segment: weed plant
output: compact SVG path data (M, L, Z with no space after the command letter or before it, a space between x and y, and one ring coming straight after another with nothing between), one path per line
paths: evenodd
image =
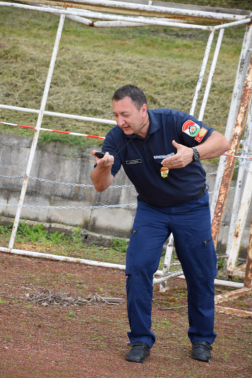
M125 264L126 260L126 254L128 243L125 238L112 238L110 245L105 247L97 244L96 242L88 243L82 236L81 229L77 226L70 235L56 232L52 233L45 229L43 224L37 224L30 226L24 222L20 222L17 233L15 242L16 248L27 249L50 254L59 255L92 260L108 262L119 264ZM13 224L0 225L0 243L6 242L10 236ZM165 253L163 253L160 262L159 269L163 269L163 264ZM172 266L170 270L173 271L180 268L177 266ZM177 261L174 254L172 257L172 261Z
M24 222L20 222L17 233L16 240L16 244L17 248L33 250L46 253L80 258L117 263L125 264L125 258L127 246L127 242L126 239L112 239L110 247L106 247L98 245L94 242L89 244L83 239L80 227L75 228L70 235L56 232L52 233L45 229L43 224L38 224L30 226ZM10 236L13 224L0 225L0 242L7 241Z
M24 222L20 222L17 233L17 241L22 242L27 242L25 241L34 242L40 242L44 243L48 241L54 244L58 244L63 242L65 243L72 242L76 244L81 244L81 233L79 228L74 229L73 234L69 236L64 233L59 233L57 232L51 233L44 229L44 224L38 224L30 226ZM9 226L8 227L9 230Z

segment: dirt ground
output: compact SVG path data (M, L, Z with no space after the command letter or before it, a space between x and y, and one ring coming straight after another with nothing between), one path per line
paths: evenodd
M117 305L99 304L89 304L82 306L62 306L58 305L38 306L30 302L28 296L42 289L48 289L60 293L83 296L99 294L101 296L126 299L125 290L125 277L122 271L82 265L22 257L0 253L0 378L61 377L73 378L114 377L124 378L135 377L153 378L160 377L252 377L252 320L216 313L216 331L218 336L213 346L212 359L209 363L199 362L191 359L191 347L187 335L187 328L186 285L184 280L176 278L169 281L170 290L166 293L159 293L159 285L154 285L153 314L153 323L152 328L158 338L150 356L143 365L125 361L125 355L129 349L127 335L129 329L126 313L126 302ZM252 310L252 294L224 304L226 306ZM223 287L216 287L217 294L223 292ZM164 310L168 307L178 307L172 310Z

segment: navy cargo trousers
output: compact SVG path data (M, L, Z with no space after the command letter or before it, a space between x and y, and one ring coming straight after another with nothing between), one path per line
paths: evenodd
M153 276L158 268L163 245L171 233L173 233L176 251L178 257L181 263L187 283L188 297L188 311L189 325L188 336L192 343L198 340L208 341L211 345L216 337L214 330L214 279L217 273L216 262L216 254L212 239L208 192L205 196L177 206L159 208L139 200L135 219L131 234L126 260L126 272L127 306L130 329L128 336L131 343L138 341L146 342L151 348L155 341L155 336L151 329L151 317L153 290Z

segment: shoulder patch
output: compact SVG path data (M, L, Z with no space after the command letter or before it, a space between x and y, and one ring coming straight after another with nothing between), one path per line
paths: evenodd
M182 127L182 131L186 133L188 135L192 137L196 137L200 131L201 130L199 125L193 121L191 120L189 120L185 122Z
M203 127L202 127L199 132L195 138L196 141L200 143L206 134L208 130Z

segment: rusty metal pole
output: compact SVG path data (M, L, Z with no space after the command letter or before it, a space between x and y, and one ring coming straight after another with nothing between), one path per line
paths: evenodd
M252 288L252 220L251 218L250 236L247 253L247 258L245 276L244 287L248 288Z
M236 75L230 107L227 121L226 125L225 136L229 141L231 141L233 129L235 125L235 120L237 115L242 91L242 87L247 71L249 63L249 49L252 48L252 27L250 24L246 29L244 36L242 47L240 55L239 63ZM216 204L218 199L218 195L221 182L225 167L226 157L221 155L219 162L218 169L216 177L214 189L211 200L211 219L213 219L214 212Z
M239 210L235 229L231 246L230 250L228 254L228 258L226 272L227 275L236 275L240 273L235 270L240 248L242 236L245 227L248 211L250 206L252 194L251 190L252 184L252 161L249 165L248 172L245 183Z
M240 103L231 141L231 147L229 153L231 155L237 155L238 150L242 134L245 124L247 115L252 92L252 57L251 55L248 69L243 88ZM226 161L224 174L222 178L219 194L214 213L212 224L212 235L215 246L217 243L218 237L222 220L230 186L233 172L236 161L236 158L228 157Z

